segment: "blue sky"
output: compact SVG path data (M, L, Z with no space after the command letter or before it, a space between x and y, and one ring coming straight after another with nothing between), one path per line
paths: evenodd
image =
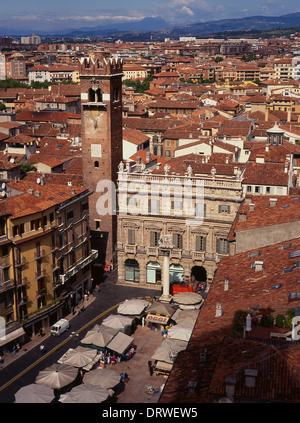
M52 0L45 2L38 0L15 0L11 2L1 0L0 9L0 28L7 28L20 29L27 28L33 31L49 31L58 29L78 28L83 26L95 27L103 24L123 21L128 22L147 17L160 16L172 24L176 25L238 17L243 17L257 15L277 16L300 11L300 5L299 0L199 0L109 0Z

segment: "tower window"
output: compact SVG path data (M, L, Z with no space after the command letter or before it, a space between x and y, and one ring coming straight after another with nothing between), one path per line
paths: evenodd
M89 90L89 101L91 102L95 102L96 98L95 92L91 87Z
M95 161L94 164L94 168L99 168L99 161Z

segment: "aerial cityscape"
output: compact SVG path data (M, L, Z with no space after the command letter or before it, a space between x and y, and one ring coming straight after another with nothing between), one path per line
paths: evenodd
M99 403L105 417L134 419L137 412L125 404L152 404L143 417L199 417L198 404L225 403L300 403L300 13L297 1L242 1L150 0L147 4L131 0L126 3L89 0L84 3L52 0L51 4L16 0L13 11L10 4L1 5L0 34L0 403ZM113 405L124 404L122 411Z

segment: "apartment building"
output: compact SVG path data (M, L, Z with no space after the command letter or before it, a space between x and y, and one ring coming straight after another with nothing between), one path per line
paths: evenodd
M97 256L97 251L92 251L90 246L88 218L88 198L91 192L85 188L46 183L42 177L37 179L36 183L24 180L8 183L9 189L15 194L3 198L0 203L1 210L0 263L0 304L1 316L5 321L9 341L15 339L21 334L28 338L32 337L42 328L48 327L64 315L83 298L84 292L90 288L91 263Z

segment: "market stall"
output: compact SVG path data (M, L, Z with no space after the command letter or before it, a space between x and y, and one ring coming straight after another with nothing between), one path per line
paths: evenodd
M164 303L157 301L156 301L147 309L146 322L148 322L148 326L154 330L156 329L160 330L161 326L165 326L168 325L170 320L178 307L174 305L168 303Z

